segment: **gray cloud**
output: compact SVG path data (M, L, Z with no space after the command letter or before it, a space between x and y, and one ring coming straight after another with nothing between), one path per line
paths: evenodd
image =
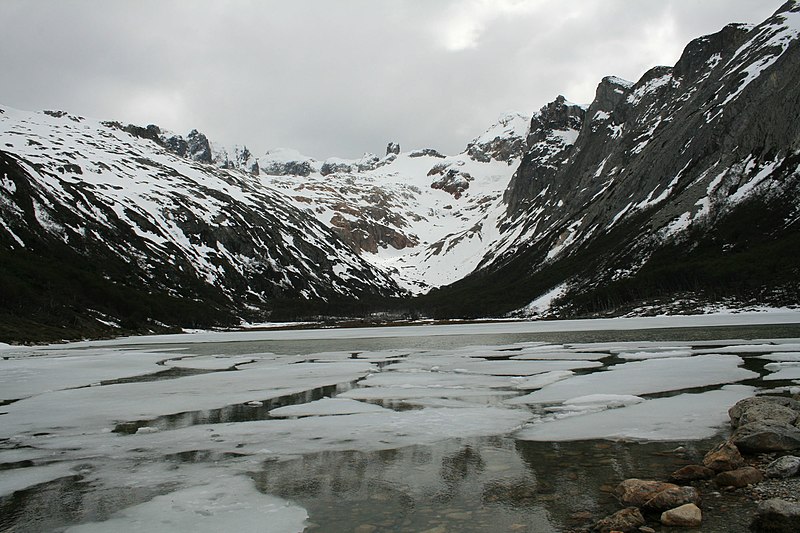
M0 4L0 73L0 103L23 109L62 109L88 116L142 124L153 123L183 133L195 127L224 144L246 144L258 152L274 147L291 147L316 157L357 157L366 151L381 152L389 140L400 142L404 148L431 147L455 154L505 111L533 112L560 93L575 102L589 102L601 77L612 74L634 81L651 66L674 63L688 40L718 30L727 22L760 22L780 6L781 1L747 0L590 0L570 3L552 0L305 0L267 1L245 0L3 0Z

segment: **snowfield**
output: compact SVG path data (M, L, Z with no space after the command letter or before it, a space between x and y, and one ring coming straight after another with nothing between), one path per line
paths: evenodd
M800 312L790 312L597 321L496 323L331 330L212 332L34 347L4 346L0 363L0 465L0 496L75 476L91 484L92 490L149 489L150 495L99 520L72 525L68 532L153 530L168 524L171 530L215 531L222 524L244 531L268 520L275 532L302 531L308 514L298 505L258 490L247 475L272 461L283 463L321 452L373 451L432 445L445 440L497 435L532 441L563 441L588 439L657 440L703 439L717 434L727 422L727 410L736 400L777 387L800 388L797 358L800 339L734 339L649 341L549 342L521 337L549 332L611 331L728 324L800 324ZM449 348L424 347L425 341L437 339L456 342ZM333 340L354 346L353 350L330 350ZM748 359L761 360L761 372L745 367ZM406 348L386 345L393 337L408 344ZM170 459L188 454L197 459L184 463Z

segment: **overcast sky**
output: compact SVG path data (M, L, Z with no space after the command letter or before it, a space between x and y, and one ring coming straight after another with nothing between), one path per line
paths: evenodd
M398 141L404 150L429 146L454 155L507 110L530 114L560 94L577 103L589 103L602 76L613 75L634 81L652 66L674 64L688 40L720 30L727 22L761 22L781 6L782 0L135 0L0 0L0 104L26 110L59 109L99 119L157 125L184 134L194 127L223 144L245 144L258 153L274 147L290 147L317 158L358 157L365 152L384 153L387 142Z

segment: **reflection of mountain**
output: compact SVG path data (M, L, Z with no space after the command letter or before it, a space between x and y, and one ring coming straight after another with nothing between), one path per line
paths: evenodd
M245 147L220 147L195 130L184 137L157 128L94 121L62 112L29 113L0 109L0 289L6 306L0 312L0 338L16 340L229 324L250 320L369 315L374 312L452 317L618 314L694 310L710 302L789 304L800 301L798 254L800 246L800 106L800 5L792 1L760 26L729 25L718 33L691 41L675 67L655 67L635 83L604 77L590 106L575 105L560 96L532 116L508 114L452 157L430 149L403 151L392 142L385 156L320 161L283 148L258 156Z

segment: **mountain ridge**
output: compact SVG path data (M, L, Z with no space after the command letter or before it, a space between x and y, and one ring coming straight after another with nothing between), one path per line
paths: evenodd
M321 316L566 317L700 310L710 302L797 304L800 300L797 248L800 219L800 83L800 6L791 0L760 25L732 24L690 42L674 67L654 67L633 83L609 75L600 82L593 103L577 106L561 95L532 115L506 114L453 157L426 148L404 152L392 142L384 156L319 161L285 149L255 156L245 146L221 147L196 130L184 137L161 129L90 120L63 112L25 113L6 108L0 113L0 244L1 291L7 298L4 339L25 340L25 328L44 327L47 337L209 326L256 320Z

